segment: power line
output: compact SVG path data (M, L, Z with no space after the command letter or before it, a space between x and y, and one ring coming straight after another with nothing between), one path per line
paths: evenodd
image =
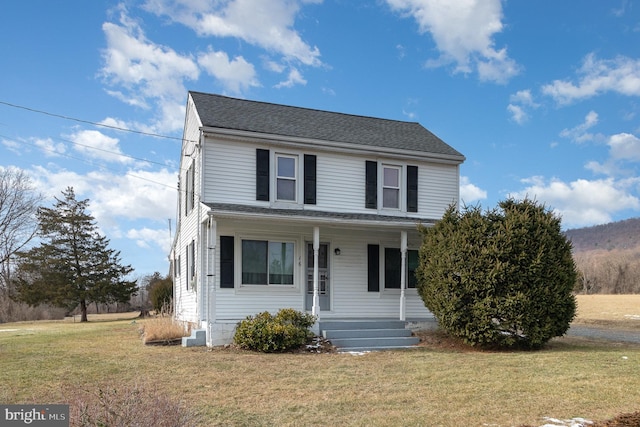
M149 132L134 130L117 126L100 123L58 114L23 106L0 100L0 104L14 108L20 109L31 112L77 122L116 130L126 132L147 136L183 141L187 141L180 137L176 137ZM188 141L192 143L197 141Z
M62 138L50 138L56 140L63 141L71 144L106 153L116 156L119 156L147 163L154 164L165 167L167 167L166 163L162 163L150 160L129 155L119 152L112 151L80 143L66 139ZM51 150L45 148L32 143L26 142L26 143L36 147L42 149L53 152L57 154L61 154L61 153ZM4 138L7 140L12 141L12 138L8 136L0 134L0 137Z
M74 156L64 153L60 153L52 149L45 147L39 146L33 143L26 141L21 141L21 142L32 146L36 148L54 153L56 155L80 161L89 165L107 170L113 173L118 173L117 171L102 164L98 164L92 161L79 157ZM166 187L170 189L182 191L174 186L161 182L139 176L129 172L125 172L125 174L131 177L149 182L154 184ZM18 142L11 139L7 138L9 141Z

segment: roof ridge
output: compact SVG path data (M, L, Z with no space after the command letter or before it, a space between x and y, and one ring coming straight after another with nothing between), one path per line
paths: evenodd
M385 118L375 116L341 112L337 111L333 111L310 107L304 107L286 104L281 104L269 101L264 101L233 97L225 95L208 93L200 91L195 91L189 90L189 93L195 93L206 96L213 96L227 99L237 101L260 104L282 108L282 107L330 114L339 115L369 119L418 125L422 126L419 122Z

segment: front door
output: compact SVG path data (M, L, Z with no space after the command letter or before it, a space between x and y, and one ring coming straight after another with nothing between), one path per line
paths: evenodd
M328 253L329 245L326 243L320 243L318 257L318 288L320 311L330 311L330 292L329 269L329 258ZM307 283L305 299L306 310L311 311L313 307L313 301L314 285L313 281L314 265L314 252L312 243L307 243L307 261L306 265L307 279Z

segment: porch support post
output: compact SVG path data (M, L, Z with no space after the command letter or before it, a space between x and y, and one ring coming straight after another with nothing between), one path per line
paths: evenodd
M313 296L312 315L319 317L320 310L319 299L319 285L318 281L319 277L318 266L319 268L319 248L320 244L319 231L319 227L315 225L314 229L313 234L314 269L313 267Z
M400 297L400 320L406 320L406 297L405 293L407 272L406 253L407 255L407 232L403 230L401 233L401 277L400 290L401 288Z
M207 249L207 285L206 289L207 301L207 316L208 326L216 320L215 305L216 277L216 264L217 230L217 222L213 217L209 217L209 223Z

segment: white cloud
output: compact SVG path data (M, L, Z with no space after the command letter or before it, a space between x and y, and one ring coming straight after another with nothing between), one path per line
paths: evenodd
M577 83L567 80L555 80L550 84L544 85L542 89L543 93L552 97L557 102L561 104L567 104L574 101L588 98L608 92L613 92L628 96L640 96L640 60L622 56L611 59L599 59L592 53L585 57L582 65L578 71L579 78Z
M106 39L107 45L102 54L104 64L101 73L109 85L120 87L107 92L131 105L146 107L151 99L159 104L159 115L154 125L156 131L177 131L183 126L183 107L176 118L175 104L183 105L186 91L183 81L188 80L196 80L199 76L199 67L191 56L178 54L172 48L155 44L148 40L139 24L129 17L125 8L121 5L119 9L119 23L107 22L102 26Z
M596 141L600 140L604 137L599 134L593 134L586 131L598 124L599 120L598 114L594 111L590 111L585 117L584 122L572 128L563 129L560 133L561 138L562 137L568 138L575 142L580 143L591 141Z
M640 161L640 139L634 135L626 133L622 133L611 136L609 139L608 144L610 148L610 155L614 160Z
M481 189L477 186L471 183L468 177L464 176L460 176L460 197L461 201L465 204L470 204L477 201L487 198L487 192Z
M14 140L10 140L6 139L3 138L1 141L2 145L10 151L17 155L19 155L23 154L23 148L21 144Z
M124 156L119 146L119 140L108 136L96 130L81 130L67 137L74 143L74 149L79 152L91 158L120 163L125 164L132 163L133 159Z
M455 71L466 73L477 71L480 80L504 83L520 72L520 66L508 56L506 48L496 49L493 37L503 31L502 16L503 18L501 0L465 0L461 1L439 0L387 0L388 4L393 10L414 18L418 24L420 33L429 32L441 54L439 59L428 61L427 66L434 67L455 63Z
M162 229L152 229L145 227L141 229L131 229L126 232L126 237L135 241L138 247L146 249L153 246L157 246L163 249L168 253L171 245L171 239L168 228Z
M533 97L530 90L526 89L527 90L521 90L510 96L510 102L528 106L536 107L539 105L533 101Z
M301 5L307 3L318 3L314 1L280 0L223 0L211 2L207 1L177 0L148 0L145 5L145 9L160 16L165 16L192 29L202 36L233 37L281 56L288 61L296 61L309 66L321 66L319 48L308 45L294 28L295 19L300 11Z
M46 157L56 157L66 152L66 148L65 144L60 142L58 143L54 142L51 138L42 139L38 138L33 138L32 142L43 152Z
M230 60L226 52L209 50L211 51L199 55L198 60L199 65L205 69L208 73L218 79L223 85L225 89L235 94L239 94L251 87L258 87L260 85L257 79L255 70L253 65L240 56Z
M513 104L509 104L507 107L508 112L511 113L512 120L519 124L522 124L527 121L529 117L522 106L517 105Z
M177 178L176 174L165 169L154 171L132 170L124 174L118 174L101 171L94 171L82 174L51 166L49 167L37 166L31 171L36 187L50 198L59 197L61 192L69 186L73 187L78 198L88 198L90 202L89 209L101 227L110 228L116 227L121 220L127 220L146 219L151 221L166 222L167 218L175 217L176 198L177 194L176 186Z
M557 179L553 179L547 182L543 177L532 177L521 181L527 186L523 189L510 195L517 199L527 198L537 200L553 210L562 217L563 226L571 228L611 222L614 213L627 209L640 209L640 200L631 194L631 190L640 184L637 178L626 180L615 180L611 178L600 180L591 180L579 179L568 183Z
M528 109L536 109L541 105L534 101L531 91L527 89L528 90L521 90L510 96L510 103L507 107L507 109L511 114L512 120L519 124L525 123L529 118Z
M585 165L586 169L590 170L595 173L610 176L615 176L636 175L635 168L629 169L631 165L640 161L640 138L628 133L621 133L610 136L607 141L609 148L609 157L604 162L590 161Z
M274 86L276 88L280 88L284 87L288 88L292 87L297 84L306 85L307 82L302 75L296 68L292 68L289 73L287 80L281 82Z

